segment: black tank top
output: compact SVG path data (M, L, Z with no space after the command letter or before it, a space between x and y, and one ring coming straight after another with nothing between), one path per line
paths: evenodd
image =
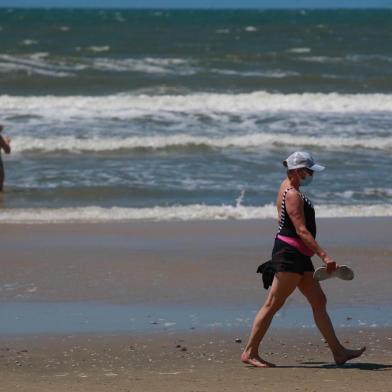
M285 236L299 238L297 234L294 226L291 220L289 215L286 210L285 199L287 194L289 190L293 189L292 187L285 189L283 196L282 195L281 212L279 226L279 230L278 234ZM316 232L315 211L312 203L306 196L299 192L299 196L300 195L304 202L304 211L305 221L306 227L315 239L316 237Z

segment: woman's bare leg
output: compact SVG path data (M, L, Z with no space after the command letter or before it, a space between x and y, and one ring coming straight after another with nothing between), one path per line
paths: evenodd
M270 367L276 366L264 360L260 357L258 352L260 343L269 327L275 314L283 305L288 296L295 290L302 276L300 274L289 272L280 272L276 273L269 293L266 301L256 316L253 325L248 342L240 359L245 363L258 367Z
M351 359L358 357L365 351L365 347L358 350L350 350L341 345L336 335L331 321L326 309L326 304L327 302L326 297L322 290L318 281L314 280L312 272L305 272L304 276L299 282L298 287L302 293L307 299L311 305L315 322L317 326L330 348L333 354L335 362L340 365Z

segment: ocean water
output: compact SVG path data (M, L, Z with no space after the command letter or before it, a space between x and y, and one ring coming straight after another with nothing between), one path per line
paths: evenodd
M227 219L275 217L274 203L278 186L286 174L281 161L296 149L310 151L328 170L317 175L306 193L314 201L318 216L392 216L392 45L391 10L366 11L189 11L33 10L0 9L0 122L5 125L4 134L12 138L12 155L3 157L6 170L6 190L0 197L0 222L11 222Z
M125 305L105 304L92 302L44 303L32 303L21 302L0 304L0 332L1 336L41 334L130 332L135 333L166 333L190 330L247 330L251 327L256 311L253 307L239 307L222 306L218 308L205 306L165 306L161 304L153 306L139 305ZM369 305L357 307L335 307L331 309L331 319L338 328L353 328L364 329L384 327L391 327L390 313L391 307ZM315 328L311 310L307 307L296 307L291 309L286 307L277 313L272 324L274 328L292 328L311 329Z

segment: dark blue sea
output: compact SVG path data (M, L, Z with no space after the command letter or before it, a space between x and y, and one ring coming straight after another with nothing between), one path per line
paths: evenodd
M229 219L273 217L276 192L285 172L281 162L294 150L308 150L328 170L317 175L306 193L314 202L318 216L392 216L392 10L278 11L179 11L0 9L0 122L5 125L4 134L12 138L12 154L3 158L6 171L5 191L0 200L0 221L16 222Z

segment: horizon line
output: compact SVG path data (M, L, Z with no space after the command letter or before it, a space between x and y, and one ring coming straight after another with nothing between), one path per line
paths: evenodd
M384 6L345 6L341 7L337 6L311 6L299 7L281 6L251 7L253 6L219 7L214 6L208 7L204 6L196 7L179 7L171 6L173 7L133 6L124 7L118 6L109 6L111 5L96 7L98 6L58 6L54 5L48 6L36 5L29 6L15 5L10 6L4 5L0 5L0 9L39 9L46 10L57 9L70 10L74 9L91 10L100 10L104 9L119 10L140 10L159 11L182 10L194 11L197 10L213 11L214 10L218 11L241 10L257 10L261 11L268 10L296 10L300 11L307 10L392 10L392 5L390 6L382 5Z

